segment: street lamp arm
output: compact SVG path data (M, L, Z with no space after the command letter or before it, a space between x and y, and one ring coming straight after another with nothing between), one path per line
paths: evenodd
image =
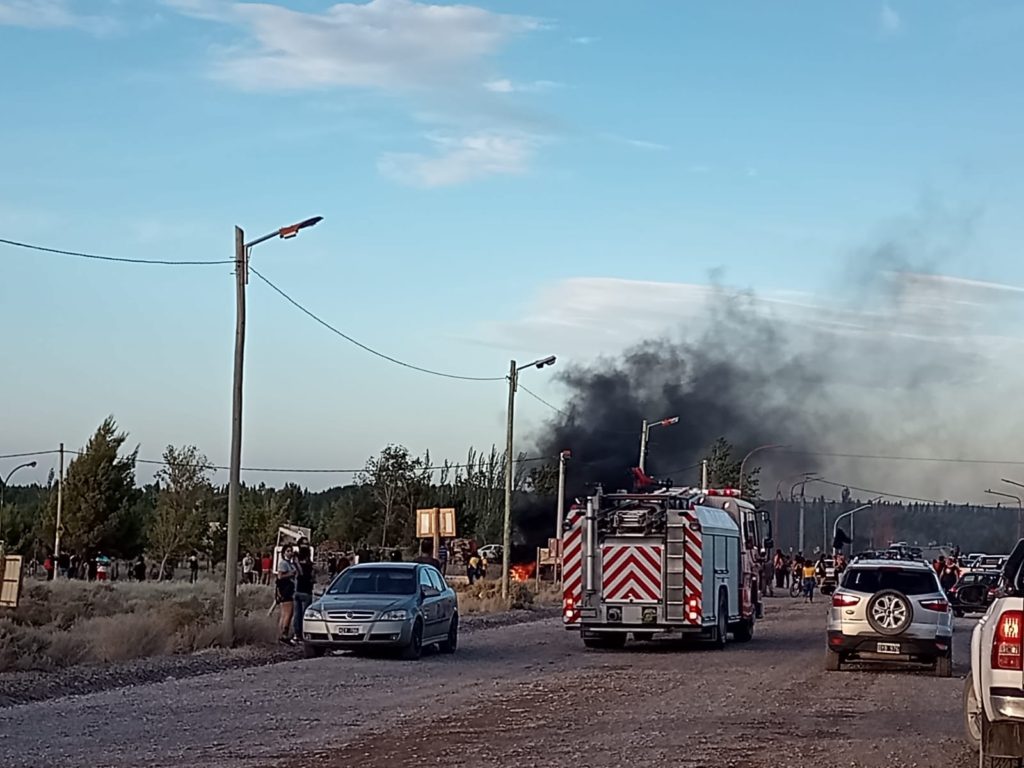
M756 453L760 451L771 449L787 448L787 445L777 444L765 444L754 448L747 453L742 459L740 463L739 484L739 489L742 495L745 483L745 466L748 459Z

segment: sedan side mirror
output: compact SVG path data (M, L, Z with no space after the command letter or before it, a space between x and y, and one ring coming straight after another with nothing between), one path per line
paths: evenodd
M440 595L440 591L433 587L423 586L421 589L421 597L426 598L432 598Z

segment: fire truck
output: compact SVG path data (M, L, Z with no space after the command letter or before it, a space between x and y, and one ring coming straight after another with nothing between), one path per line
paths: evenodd
M639 475L638 489L632 492L597 493L571 506L563 529L563 623L568 630L579 631L587 648L621 648L631 633L636 640L689 636L711 640L723 648L730 633L739 643L752 640L756 619L761 616L760 587L762 553L771 546L767 514L757 510L734 489L703 489L691 487L653 487L649 478Z

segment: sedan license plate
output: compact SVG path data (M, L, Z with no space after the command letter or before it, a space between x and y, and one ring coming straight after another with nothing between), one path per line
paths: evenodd
M363 628L360 626L335 626L335 634L343 636L358 636L363 634Z
M877 652L881 654L888 654L899 655L901 651L900 644L898 643L892 643L878 642L876 648Z

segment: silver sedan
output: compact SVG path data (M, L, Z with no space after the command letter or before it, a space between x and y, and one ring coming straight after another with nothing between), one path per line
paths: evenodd
M347 569L334 580L323 595L306 610L303 619L303 647L307 658L320 656L330 649L361 649L384 648L400 649L404 659L419 659L424 646L436 644L443 653L454 653L458 643L458 607L456 595L437 569L427 563L362 563Z

